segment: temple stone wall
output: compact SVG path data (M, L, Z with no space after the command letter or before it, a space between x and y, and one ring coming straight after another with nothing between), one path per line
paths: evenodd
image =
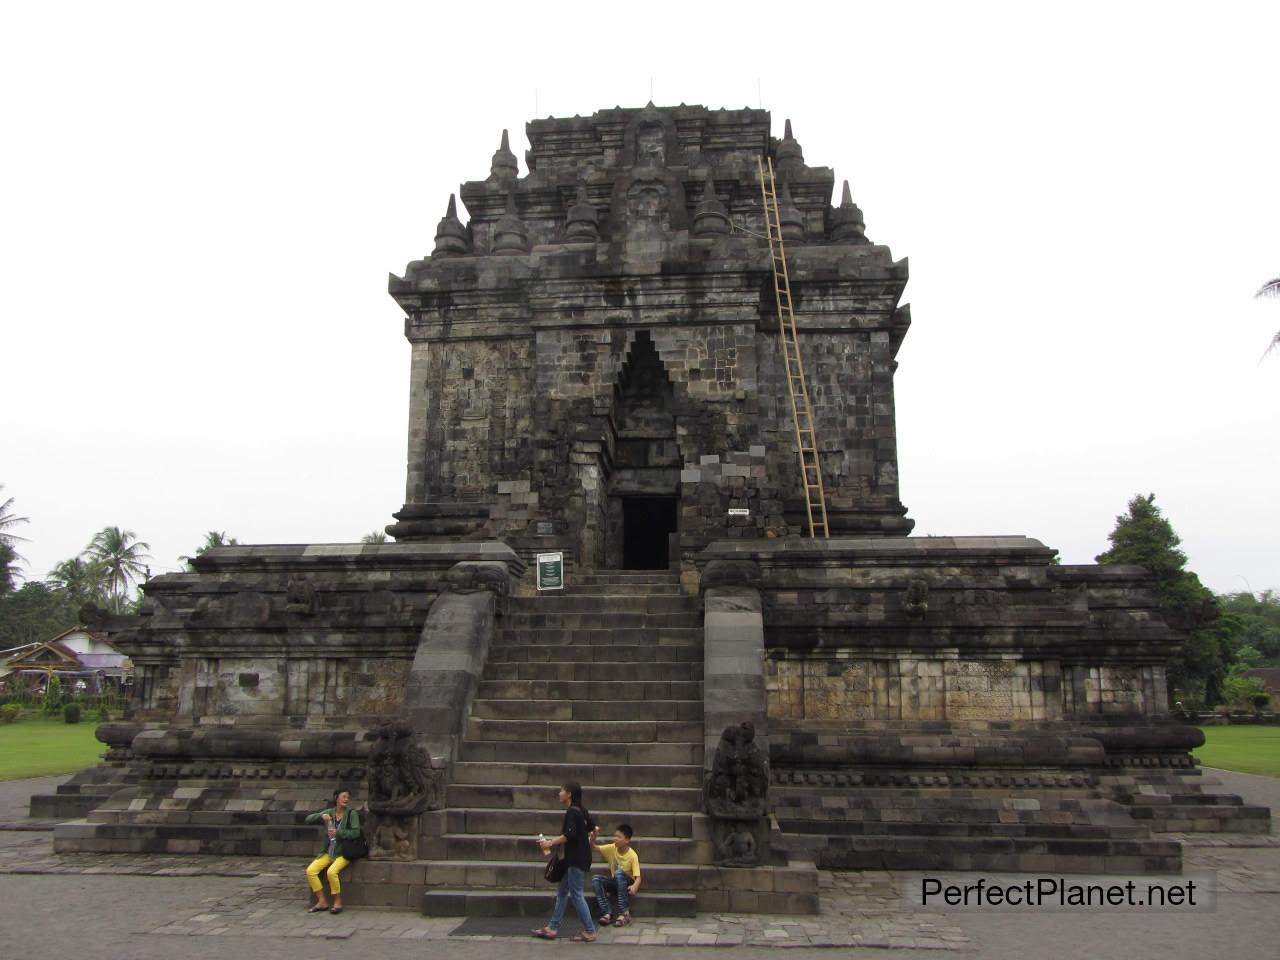
M773 150L780 176L791 285L823 463L832 531L851 535L902 535L912 529L899 498L892 376L896 352L911 320L899 301L907 280L907 265L865 238L860 212L849 197L832 207L833 173L807 164L789 129L781 140L771 139L767 113L681 108L601 111L593 117L531 123L527 176L505 146L494 155L488 178L466 182L460 191L471 220L464 225L453 201L438 226L435 251L390 280L390 291L406 312L405 334L415 346L406 501L389 532L402 541L448 536L518 540L544 528L585 567L619 564L617 496L668 495L680 497L679 551L686 562L724 526L724 515L706 516L706 494L661 469L699 469L710 458L762 447L769 480L788 493L765 526L801 533L805 518L768 246L764 241L757 157ZM623 383L640 338L652 344L671 393L672 438L628 434ZM631 462L640 440L664 450L660 464Z
M449 545L333 545L236 547L217 548L195 559L193 572L160 576L148 582L146 614L113 635L113 641L136 665L136 721L147 723L365 728L380 718L396 716L424 622L446 572L458 561L510 556L510 550L476 542L459 548Z

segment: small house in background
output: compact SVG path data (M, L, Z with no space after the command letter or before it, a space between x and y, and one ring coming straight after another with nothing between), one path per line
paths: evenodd
M1263 685L1267 693L1271 695L1273 708L1280 706L1280 667L1263 667L1247 669L1242 675L1246 678L1258 679Z
M0 683L10 687L20 684L44 686L50 676L56 675L66 689L93 694L119 692L132 682L132 663L105 639L105 635L77 625L44 643L31 644L6 652L8 656L0 661Z

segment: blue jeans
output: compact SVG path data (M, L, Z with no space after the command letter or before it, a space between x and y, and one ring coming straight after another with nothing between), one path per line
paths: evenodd
M558 887L553 911L547 926L552 931L558 930L565 911L566 901L571 900L586 933L593 934L597 931L591 916L584 894L585 870L569 865Z
M627 913L629 908L628 888L632 880L623 870L618 870L611 879L596 874L592 879L593 886L602 916L609 915L617 916ZM609 897L614 896L617 901L617 908L616 913L611 909Z

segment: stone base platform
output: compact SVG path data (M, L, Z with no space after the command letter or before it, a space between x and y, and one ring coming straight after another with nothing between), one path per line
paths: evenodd
M351 868L353 883L344 888L344 899L351 904L419 910L426 916L544 916L555 887L544 880L542 861L514 861L510 863L450 861L360 861ZM645 882L632 910L636 917L692 917L701 912L724 911L786 915L815 915L818 911L819 874L812 862L796 862L784 867L728 868L718 866L647 863L643 866ZM595 903L588 888L588 901Z
M308 856L316 852L319 828L303 823L303 817L328 805L334 785L352 771L335 768L335 776L306 781L279 778L246 783L242 780L188 778L169 780L145 778L132 783L120 784L84 818L60 823L54 829L54 850L60 853L100 852L258 856Z
M1101 784L1127 806L1131 818L1153 832L1173 832L1267 834L1272 830L1271 811L1268 807L1245 803L1240 796L1228 792L1216 777L1202 773L1199 768L1190 765L1173 769L1126 764L1113 774L1101 778Z

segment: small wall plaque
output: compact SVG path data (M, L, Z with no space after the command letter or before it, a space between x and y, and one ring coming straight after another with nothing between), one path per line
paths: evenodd
M750 511L746 508L730 508L728 511L728 515L732 517L746 517L750 515Z

